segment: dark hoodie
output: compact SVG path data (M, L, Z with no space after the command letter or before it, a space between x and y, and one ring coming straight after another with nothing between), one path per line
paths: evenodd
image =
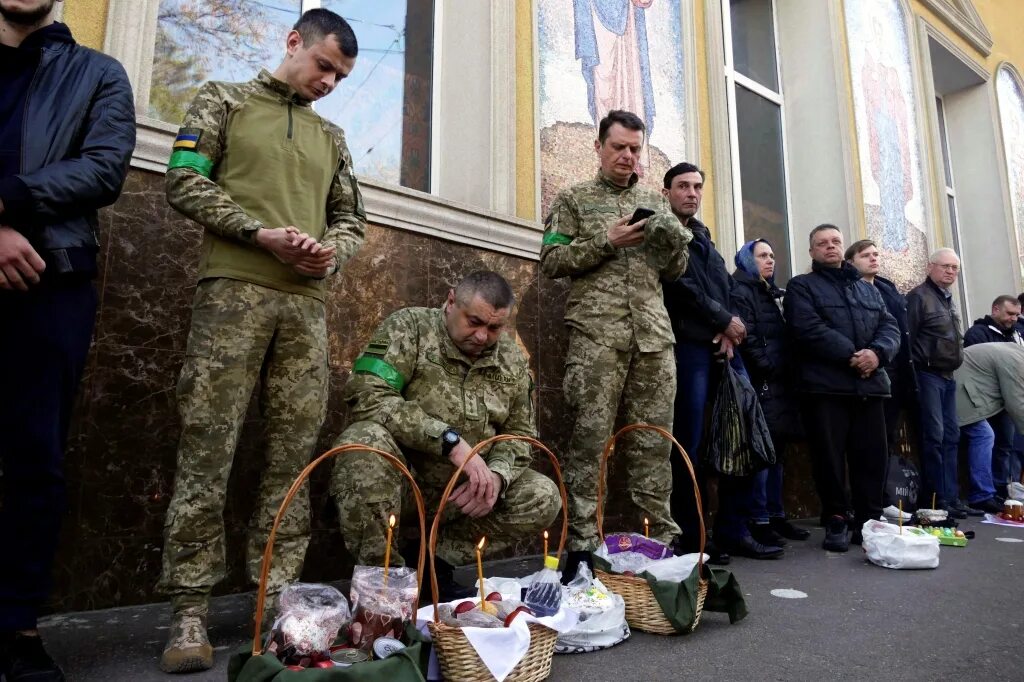
M1012 327L1008 330L1003 330L990 315L974 320L972 327L964 335L963 342L964 348L975 344L991 342L1001 342L1022 343L1015 327Z

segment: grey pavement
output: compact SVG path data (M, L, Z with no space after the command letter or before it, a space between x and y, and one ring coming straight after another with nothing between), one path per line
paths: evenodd
M813 536L805 543L791 543L784 559L772 561L734 559L730 567L742 585L751 615L731 627L725 614L705 613L698 630L686 637L663 637L639 633L613 649L595 653L555 657L551 680L597 682L608 680L655 681L697 677L732 680L1023 680L1024 670L1020 653L1024 628L1024 541L1024 529L984 525L971 519L960 526L978 532L967 548L942 547L940 567L925 571L893 571L870 565L856 545L846 554L831 554L820 550L823 531L808 524ZM41 627L50 651L64 667L70 682L185 680L225 680L228 655L245 643L253 600L251 594L216 598L211 612L210 635L216 650L216 668L206 673L172 678L159 672L156 667L166 634L166 606L152 605L57 615L46 618ZM521 575L538 567L540 558L492 563L488 574ZM771 595L777 588L803 591L807 598L787 599Z

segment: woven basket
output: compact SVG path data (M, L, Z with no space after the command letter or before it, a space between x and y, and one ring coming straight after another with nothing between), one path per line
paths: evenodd
M708 581L704 576L703 559L706 537L701 500L694 470L683 448L669 431L657 426L644 424L633 424L624 427L611 437L606 444L601 460L597 494L597 525L600 538L604 541L603 523L604 519L603 500L605 496L605 483L609 458L619 437L631 431L638 430L654 431L672 442L685 463L694 485L694 492L701 533L698 566L699 575L697 596L693 622L684 632L678 631L665 616L645 578L610 573L600 570L594 572L605 586L624 599L626 620L631 628L654 634L669 635L684 634L693 631L699 623L708 590Z
M306 466L293 483L282 502L274 520L263 554L255 611L255 625L252 643L252 657L260 656L262 651L261 629L265 607L267 580L271 565L273 546L279 524L291 502L311 474L321 463L338 455L348 452L371 452L383 457L409 481L417 509L420 533L421 538L426 537L425 519L426 515L424 501L420 490L408 468L396 457L388 452L361 444L347 444L330 449ZM421 589L426 553L426 546L421 539L417 564L417 594Z
M494 678L485 666L461 629L440 622L438 614L439 593L436 572L431 570L431 583L435 622L427 623L444 679L460 682L494 682ZM562 527L556 556L561 557L568 530L566 492L557 459L551 451L539 441L530 437L510 435L499 435L483 441L474 447L462 465L455 471L443 493L430 531L429 546L430 562L434 565L438 531L445 507L466 463L485 449L497 443L507 441L523 441L545 453L551 462L560 494L563 513ZM527 652L506 678L506 682L537 682L549 678L557 635L555 631L532 621L528 626L531 634L530 646Z

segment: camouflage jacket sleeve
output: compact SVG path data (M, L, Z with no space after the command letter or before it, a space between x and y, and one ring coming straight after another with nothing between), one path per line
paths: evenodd
M339 145L341 152L341 161L330 188L327 204L327 226L320 243L334 247L336 251L335 273L343 263L353 256L362 244L366 228L366 216L361 193L354 170L354 164L342 134L339 129L335 134L339 136Z
M678 219L670 212L656 214L649 220L654 221L666 221L665 229L671 234L667 250L669 254L667 261L659 270L659 275L663 281L674 281L684 274L687 268L689 257L689 250L688 245L692 239L692 232L680 223Z
M578 210L572 197L563 192L556 199L545 224L545 230L540 258L542 272L550 278L558 278L583 274L594 269L615 253L615 248L607 241L607 232L602 230L593 235L581 235Z
M228 107L221 84L209 82L202 86L189 106L175 142L167 171L165 185L168 203L178 211L219 236L238 239L250 243L257 230L265 226L261 222L249 216L210 177L224 153Z
M531 460L532 447L523 441L497 443L485 456L488 467L503 478L504 489L519 477L523 470L529 467ZM501 434L516 435L533 437L537 435L533 402L533 382L528 371L524 375L521 386L510 409L508 417L497 433Z
M448 424L431 416L414 400L406 400L402 391L414 375L419 349L419 330L415 317L406 310L400 310L388 317L378 328L360 356L355 361L351 376L344 390L344 400L350 405L353 421L374 421L385 427L400 446L428 454L441 455L440 435Z

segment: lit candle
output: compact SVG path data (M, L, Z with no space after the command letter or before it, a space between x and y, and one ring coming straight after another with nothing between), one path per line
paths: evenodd
M389 518L389 523L387 531L387 543L385 552L384 567L384 585L387 586L391 546L392 542L393 530L397 519L393 513Z
M482 553L486 538L487 537L483 536L476 547L476 551L478 574L480 597L481 609L485 601L484 580L482 566Z
M644 519L644 534L646 538L649 538L649 520L646 516Z
M543 535L543 556L547 557L548 553L548 542L549 534L547 530L544 530Z

